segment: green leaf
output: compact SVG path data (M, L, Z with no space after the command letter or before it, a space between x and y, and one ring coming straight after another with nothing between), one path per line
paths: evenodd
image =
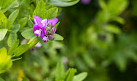
M3 14L4 13L0 11L0 27L1 25L4 29L6 27L7 19L7 17Z
M46 4L45 10L46 9L47 10L54 7L52 4Z
M57 17L58 9L59 8L53 7L55 8L50 8L50 9L45 11L44 18L51 19L52 18L56 18Z
M12 55L17 47L18 47L19 43L19 40L15 41L11 47L8 52L8 55Z
M46 9L48 8L43 0L40 0L38 3L34 12L33 15L39 16L40 18L45 19L46 18L47 19L56 18L57 17L58 9L58 8L50 6L49 8L51 9Z
M105 31L106 30L112 33L119 34L120 34L121 31L117 26L113 25L108 25L105 27Z
M65 71L64 70L64 66L62 62L60 61L59 61L56 68L56 75L55 80L58 81L63 81L65 77L64 78Z
M125 20L124 19L120 17L117 17L113 19L112 20L116 21L121 24L124 24L125 22Z
M107 10L107 6L104 0L99 0L99 1L101 8L105 10L106 8Z
M33 27L34 23L30 20L32 19L28 19L28 25L29 27Z
M12 31L12 32L17 33L19 30L20 29L20 25L18 24L14 25L13 24Z
M8 30L6 29L0 29L0 41L3 40Z
M120 53L115 53L114 60L117 66L119 67L120 71L125 71L126 69L127 63L126 56L125 56Z
M24 30L21 34L25 39L30 39L36 36L33 34L33 28L28 28Z
M26 17L22 18L17 22L20 24L20 29L21 29L27 24L28 18Z
M68 70L65 77L65 81L72 81L76 72L77 72L76 69L72 68Z
M16 56L20 56L21 55L29 49L29 44L25 44L21 45L17 48L15 49L14 54Z
M53 6L65 7L74 5L80 1L81 0L50 0L49 3L55 5Z
M128 5L128 0L109 0L108 5L108 10L111 15L111 17L114 16L119 15L122 11L123 13L123 9L124 11L127 7ZM116 5L117 5L117 6L116 7Z
M87 76L87 72L84 72L79 74L75 76L74 75L73 81L83 81Z
M17 42L17 34L13 32L11 32L8 38L8 41L7 42L9 47L11 47L16 40Z
M0 78L0 81L6 81L4 79Z
M92 68L96 68L94 67L96 66L94 61L90 56L88 53L86 53L82 54L82 55L85 62L85 64L86 62L88 66Z
M56 31L60 23L59 21L58 23L53 26L56 27Z
M28 41L27 45L28 44L29 44L29 48L31 48L35 46L39 41L39 37L38 39L36 36L32 38Z
M18 4L18 3L17 0L8 0L11 2L4 8L2 8L2 12L4 13L11 8L16 4ZM18 5L18 6L19 6L20 5Z
M35 10L34 11L33 15L34 15L38 16L43 19L46 17L44 17L45 11L45 2L42 0L40 0L37 5Z
M31 38L27 43L21 45L17 48L15 49L14 54L16 56L20 56L21 55L28 50L36 45L39 41L40 40L36 37Z
M11 57L7 55L7 49L5 48L1 48L0 51L0 73L2 73L8 70L12 65Z
M16 10L10 14L10 15L7 21L7 28L10 29L11 29L13 24L19 13L19 10L18 9Z
M12 2L16 1L14 0L8 0L4 1L6 0L1 0L0 3L0 8L4 9L8 7L8 5L9 7L11 3L12 5Z
M64 39L61 35L57 34L52 35L56 38L53 40L63 40Z

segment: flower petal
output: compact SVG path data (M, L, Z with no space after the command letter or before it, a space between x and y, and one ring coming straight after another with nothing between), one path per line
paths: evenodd
M47 26L47 19L42 20L41 22L44 28L45 27Z
M40 17L36 16L34 16L33 21L34 19L34 23L37 25L40 25L41 27L42 23L41 24L42 19Z
M48 42L48 36L45 36L42 38L43 42Z
M48 36L49 40L53 41L55 37L54 37L50 35Z
M56 30L56 28L54 26L52 29L52 34L51 35L55 34Z
M58 22L58 18L53 18L55 19L49 19L48 22L49 26L51 23L51 26L53 26Z
M34 23L33 29L33 33L37 30L39 30L39 26L35 24Z
M41 37L44 37L45 35L45 27L42 27L41 30L42 30L41 33Z
M41 30L37 30L33 33L36 35L38 35L39 38L41 35Z

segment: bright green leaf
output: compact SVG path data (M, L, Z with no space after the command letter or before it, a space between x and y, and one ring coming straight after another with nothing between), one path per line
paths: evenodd
M68 70L66 76L65 77L65 81L72 81L76 72L77 72L76 69L71 68L71 69Z
M63 7L70 6L71 6L79 2L81 0L50 0L49 3L54 5L55 6Z
M83 81L87 76L87 72L84 72L79 74L75 76L74 75L73 81Z
M63 40L64 39L61 35L57 34L52 35L56 38L53 40Z
M7 32L7 29L0 29L0 41L3 40Z
M9 3L8 4L5 8L2 8L2 12L4 13L8 10L13 7L15 7L15 5L18 6L20 5L18 4L17 0L7 0L11 2Z
M7 18L4 14L4 13L0 11L0 27L1 25L4 29L6 27L7 19Z
M124 11L127 7L128 5L128 0L109 0L108 5L108 10L111 15L111 17L114 16L119 15L122 11L123 13L123 9ZM117 6L116 7L116 5L117 5Z
M57 17L58 9L59 8L53 7L55 8L50 8L50 9L45 11L44 18L51 19L52 18L56 18Z
M108 25L105 27L105 31L106 30L112 33L119 34L121 31L117 26L113 25Z
M12 65L11 57L7 55L7 49L5 48L1 48L0 51L0 73L2 73L8 70Z
M35 10L34 11L33 15L39 16L40 18L45 19L44 14L45 16L45 2L42 0L40 0L37 5Z

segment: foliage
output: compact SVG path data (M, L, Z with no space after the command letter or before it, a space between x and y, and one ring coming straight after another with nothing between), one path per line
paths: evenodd
M135 81L137 59L137 43L136 23L137 1L123 0L91 0L89 4L84 4L78 0L5 0L0 0L0 81ZM54 26L57 30L56 34L52 35L55 37L54 41L49 41L46 43L43 42L41 38L33 34L33 24L34 26L33 17L34 15L44 19L58 18L59 22Z

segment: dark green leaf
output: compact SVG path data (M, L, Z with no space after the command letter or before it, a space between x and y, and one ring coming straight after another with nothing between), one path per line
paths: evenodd
M18 9L16 10L10 14L10 15L7 21L7 28L10 29L11 29L13 24L19 13L19 10Z
M20 24L20 29L21 29L27 24L28 18L26 17L22 18L17 22Z
M59 61L56 68L56 79L55 77L56 81L63 81L64 77L65 79L64 74L65 74L64 67L63 63L60 61Z
M8 38L8 41L7 42L9 47L11 47L16 40L17 42L17 34L13 32L11 32Z

